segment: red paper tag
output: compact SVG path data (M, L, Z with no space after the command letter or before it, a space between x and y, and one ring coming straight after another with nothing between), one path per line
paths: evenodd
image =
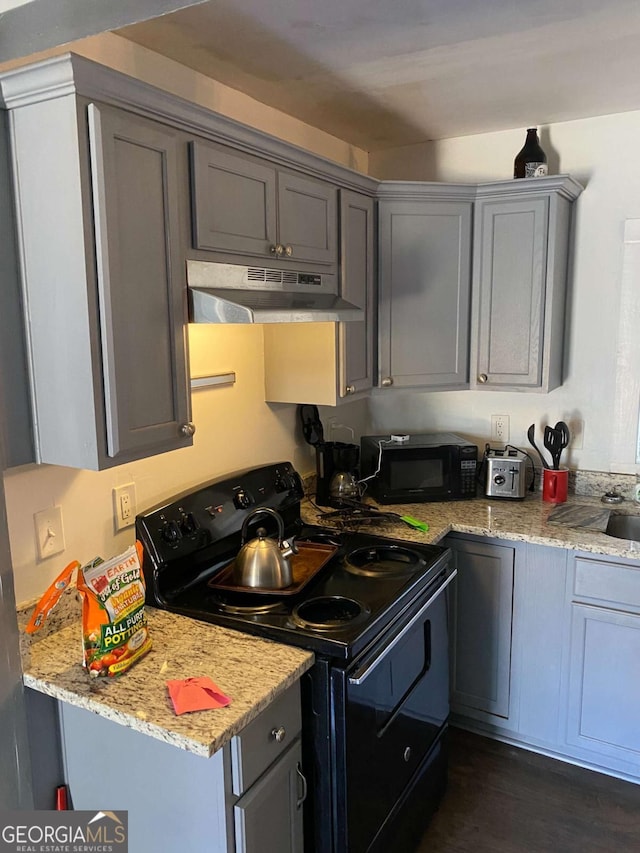
M215 683L209 677L197 677L180 680L173 680L167 681L167 687L176 715L195 711L225 707L231 703L231 698L225 695Z

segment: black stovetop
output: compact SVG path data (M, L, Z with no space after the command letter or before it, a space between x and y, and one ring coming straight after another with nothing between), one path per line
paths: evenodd
M289 463L279 463L206 485L137 517L136 531L145 549L144 566L148 603L201 620L303 647L337 661L350 661L362 651L445 573L450 558L447 548L387 538L367 527L367 531L353 532L304 525L300 518L301 484ZM255 591L232 592L209 586L228 565L239 549L239 530L246 515L258 505L275 507L285 519L287 536L295 533L297 541L332 542L338 550L310 581L295 595L265 595ZM250 507L238 506L238 493L254 498ZM283 482L291 488L282 490Z

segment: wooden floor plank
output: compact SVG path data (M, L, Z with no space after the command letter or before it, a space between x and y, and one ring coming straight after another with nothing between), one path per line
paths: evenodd
M548 853L640 853L640 786L619 780L486 738L458 729L451 729L451 752L448 791L415 853Z

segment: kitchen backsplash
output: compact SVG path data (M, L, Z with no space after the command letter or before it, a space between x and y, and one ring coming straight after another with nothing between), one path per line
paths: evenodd
M570 480L569 487L570 491L577 495L592 496L601 496L608 491L617 491L627 500L633 501L636 482L636 475L611 473L592 471L584 471L579 470L570 472Z

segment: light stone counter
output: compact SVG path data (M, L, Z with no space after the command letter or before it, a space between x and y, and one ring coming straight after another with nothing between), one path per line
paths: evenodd
M148 607L149 626L154 645L152 651L119 679L91 679L81 665L80 609L74 593L69 590L49 617L45 628L32 637L22 636L24 683L29 687L201 756L210 756L255 718L266 706L314 664L312 653ZM381 506L381 510L411 515L430 524L427 534L416 530L399 521L360 527L378 535L424 543L438 543L451 531L640 560L640 543L630 542L582 528L572 528L547 522L553 507L537 493L519 501L503 501L480 498L470 501ZM205 675L211 677L233 701L229 707L175 716L166 688L166 680ZM329 525L320 515L323 510L305 501L301 510L308 523ZM571 495L567 504L604 509L598 498ZM627 500L622 505L611 508L613 512L640 514L640 507ZM25 625L30 611L19 614L20 625Z
M372 500L367 501L382 511L412 516L429 524L429 531L423 533L401 522L362 525L359 529L388 537L423 543L437 543L451 531L514 541L521 541L636 560L640 560L640 543L619 539L585 528L574 528L547 522L554 505L543 502L540 493L535 493L520 501L479 498L469 501L391 505L378 505ZM617 506L606 506L597 498L572 494L565 505L588 506L596 510L609 509L613 512L640 515L640 507L628 500ZM303 517L309 524L331 525L320 514L326 508L317 508L306 500L303 505Z
M119 678L91 678L82 666L82 641L79 604L74 591L69 590L50 616L45 628L31 637L22 634L23 679L26 686L198 755L209 757L226 743L313 665L314 657L310 652L147 607L148 621L153 647L149 653ZM167 680L208 675L232 701L226 708L175 715L166 686ZM20 626L25 625L30 612L19 613Z

